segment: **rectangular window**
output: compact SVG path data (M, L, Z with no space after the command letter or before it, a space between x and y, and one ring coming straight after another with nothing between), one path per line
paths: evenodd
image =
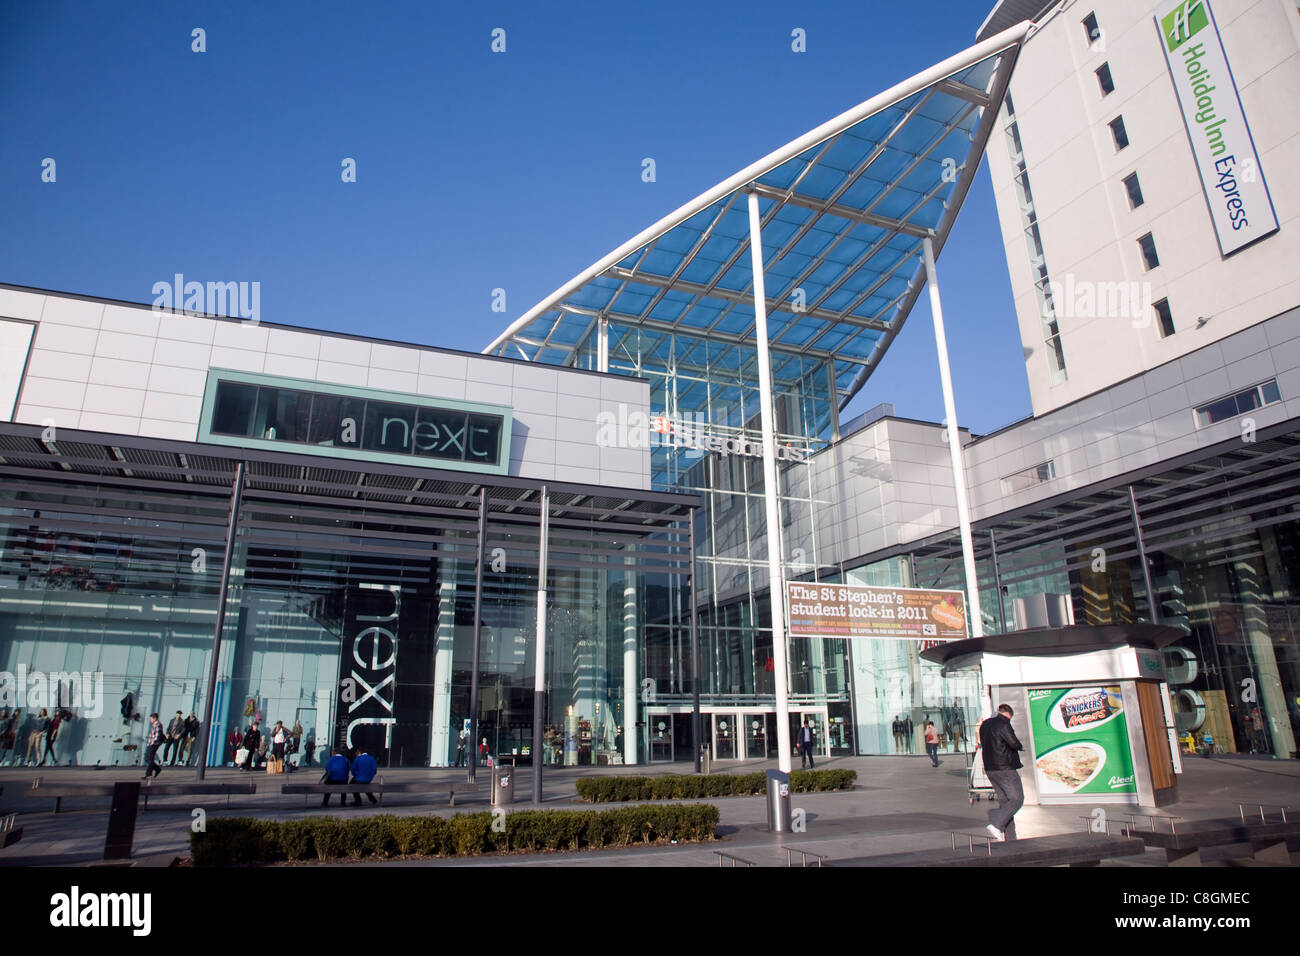
M1169 305L1167 298L1154 303L1153 307L1156 313L1158 322L1158 327L1162 338L1168 337L1175 334L1175 330Z
M1117 152L1122 150L1129 145L1129 141L1122 116L1118 116L1108 124L1112 134Z
M1159 260L1152 234L1148 233L1139 238L1138 242L1146 270L1149 271L1159 266Z
M1114 83L1108 63L1104 63L1095 72L1098 81L1102 97L1108 95L1114 91Z
M1137 173L1135 172L1124 178L1123 183L1127 192L1130 208L1134 209L1142 205L1144 201L1139 182Z
M1083 26L1087 43L1091 47L1101 39L1101 31L1095 13L1089 13L1082 21Z
M1281 402L1280 392L1274 379L1195 408L1196 426L1202 428L1244 414L1258 408Z
M1002 478L1003 494L1009 494L1025 490L1055 478L1054 460L1048 461Z

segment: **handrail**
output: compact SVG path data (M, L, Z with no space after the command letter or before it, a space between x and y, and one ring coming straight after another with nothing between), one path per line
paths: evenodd
M959 834L968 838L968 848L969 852L973 853L973 843L974 839L981 839L985 841L988 855L991 856L992 845L996 841L992 836L985 834L979 834L971 832L950 831L953 851L957 850L957 838Z
M802 866L807 868L807 860L809 856L816 858L817 862L816 865L819 869L822 865L822 861L829 858L828 856L805 850L799 848L783 847L786 851L787 855L787 867L792 867L792 852L800 852L802 856Z
M1280 811L1281 815L1281 819L1283 823L1287 822L1286 812L1289 806L1281 805L1270 805L1250 803L1239 803L1239 812L1242 822L1246 823L1244 811L1245 807L1253 807L1259 809L1261 823L1267 823L1265 812L1266 809L1276 809Z
M720 868L724 867L723 859L728 859L732 861L732 868L735 868L738 862L752 868L756 865L752 862L730 854L715 850L713 853L719 857L718 864Z

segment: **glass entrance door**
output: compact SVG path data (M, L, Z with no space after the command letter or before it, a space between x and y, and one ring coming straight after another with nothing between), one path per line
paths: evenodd
M742 727L744 735L745 755L746 759L767 759L775 755L772 742L773 736L769 731L770 718L774 718L774 714L760 713L745 713L742 718Z
M739 730L736 714L727 712L712 714L713 742L715 758L719 760L731 760L738 758L737 741Z
M674 758L674 745L672 729L672 716L666 712L649 712L647 716L647 750L650 762L671 762Z
M813 732L813 752L815 759L829 758L831 742L828 731L827 709L823 707L790 712L791 740L795 756L798 756L798 742L803 724L806 718Z

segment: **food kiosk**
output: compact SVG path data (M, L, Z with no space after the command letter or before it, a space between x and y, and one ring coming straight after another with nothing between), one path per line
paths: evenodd
M1025 748L1021 774L1026 804L1127 804L1153 808L1176 801L1176 780L1181 767L1175 723L1163 670L1162 649L1185 635L1177 628L1143 624L1041 628L944 643L922 652L924 659L943 664L945 673L978 667L988 695L984 702L990 715L1004 702L1014 708L1012 726Z

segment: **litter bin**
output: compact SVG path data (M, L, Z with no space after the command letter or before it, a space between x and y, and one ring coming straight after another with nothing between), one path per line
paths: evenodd
M784 833L791 833L791 815L789 775L778 770L767 770L766 774L767 796L767 817L769 832Z
M711 774L711 756L709 744L701 744L701 770L703 774L707 775Z
M513 804L513 796L515 768L511 766L503 766L497 765L492 768L491 803L494 807Z

